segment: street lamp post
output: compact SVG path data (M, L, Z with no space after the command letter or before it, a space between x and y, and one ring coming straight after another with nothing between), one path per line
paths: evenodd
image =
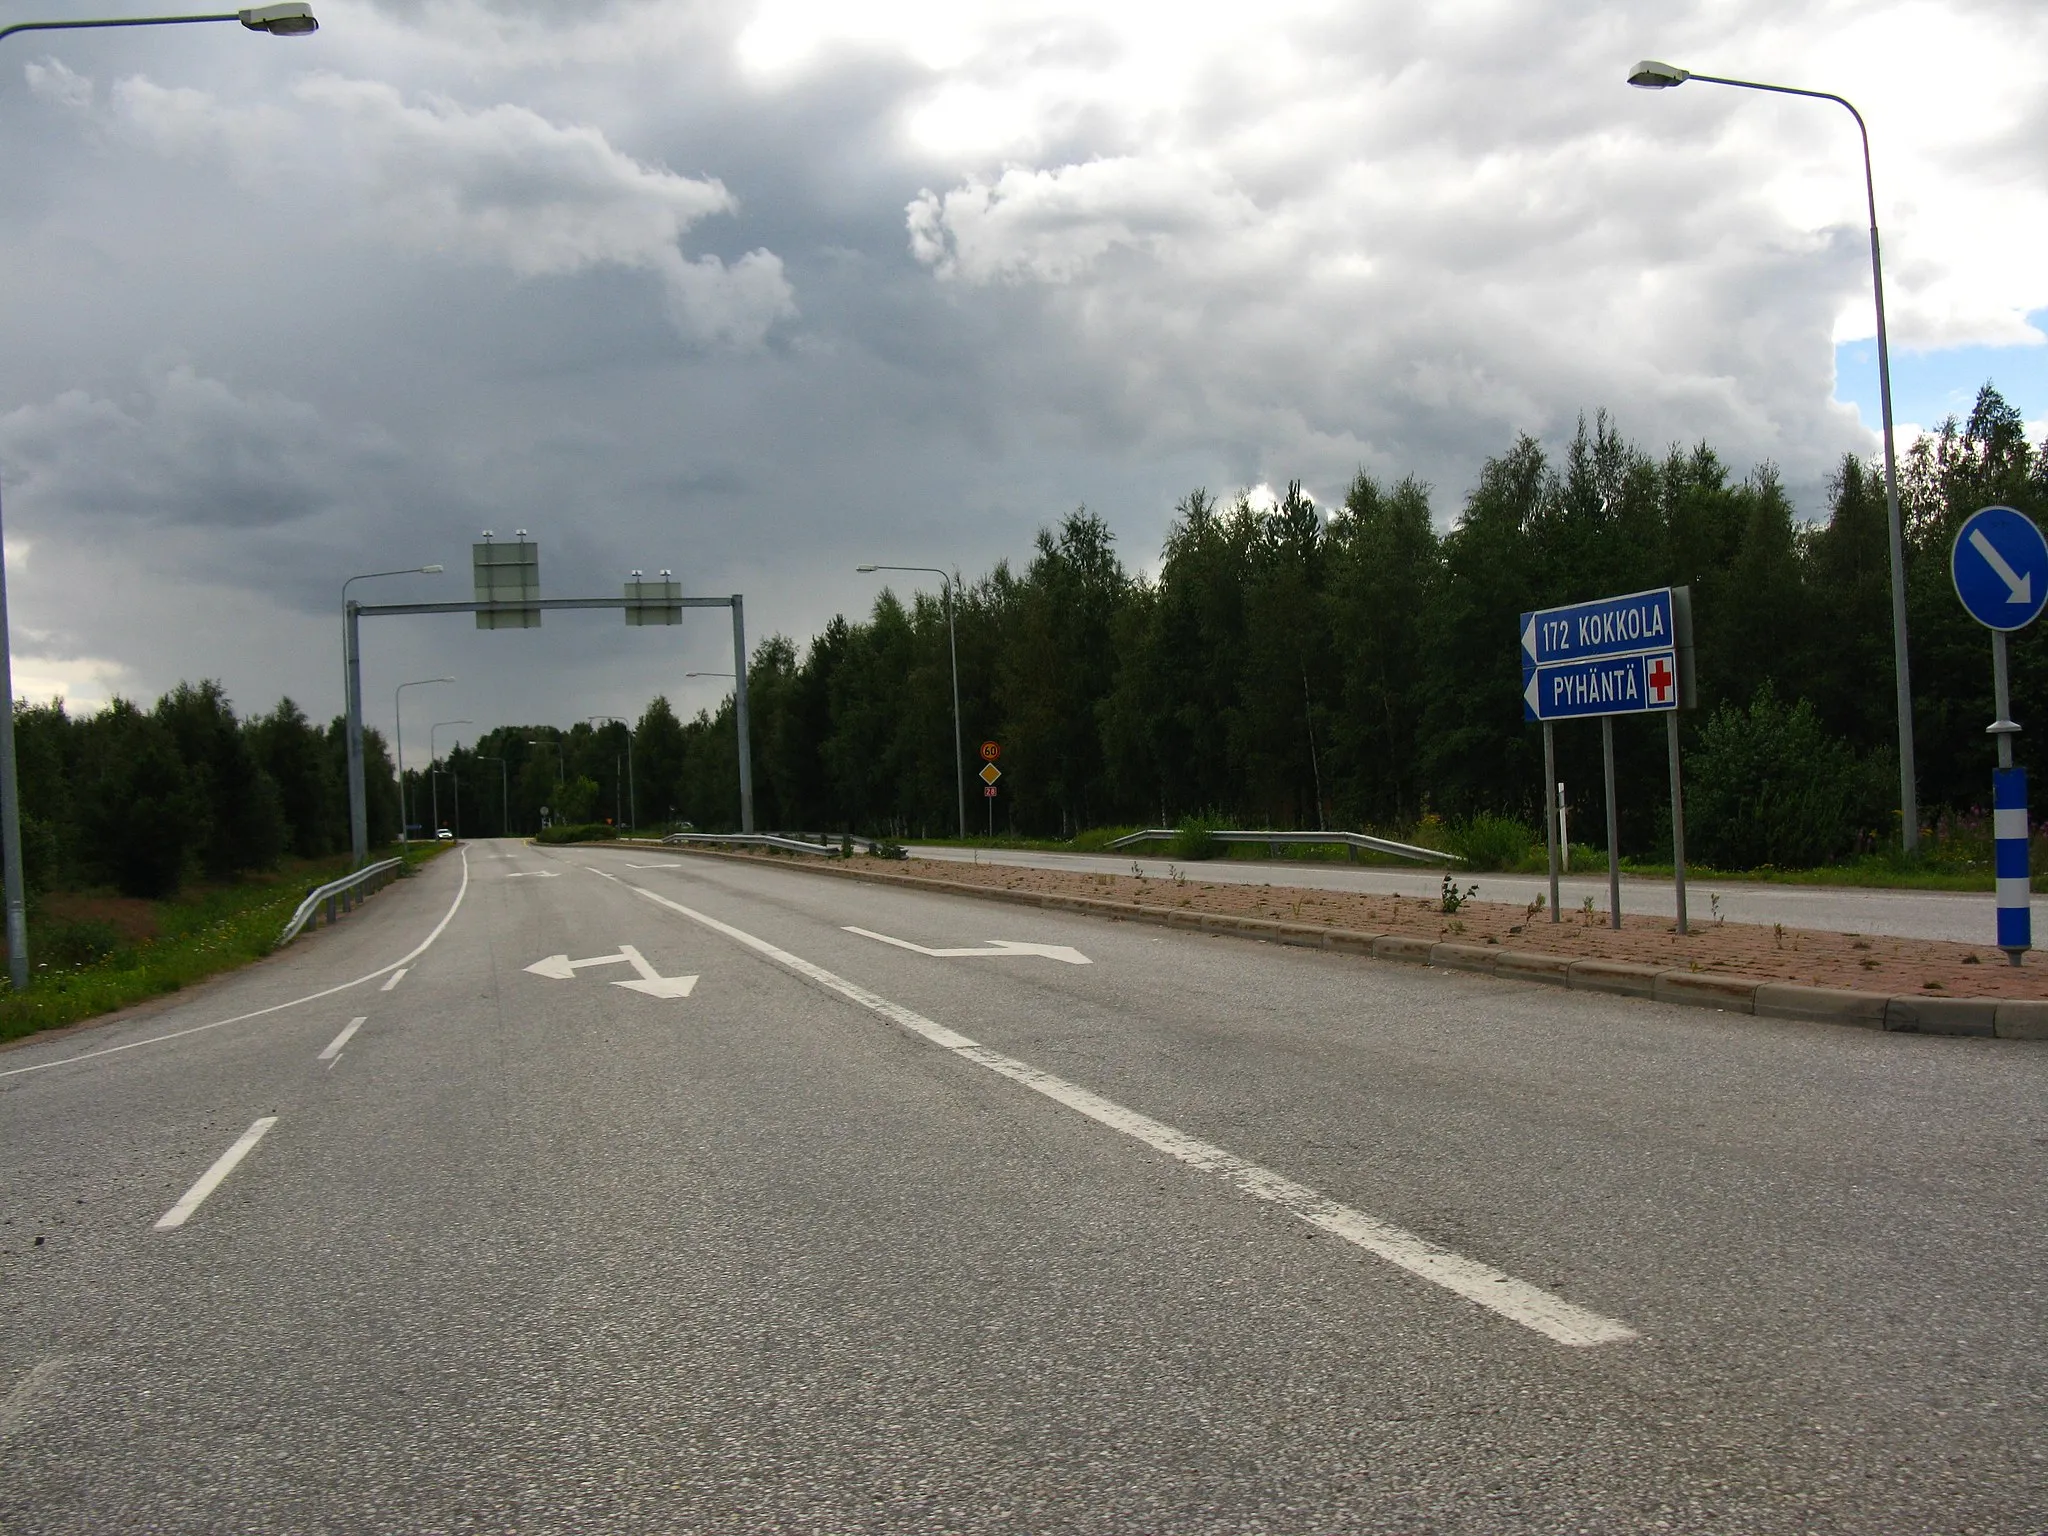
M409 574L440 574L445 567L437 563L411 568L364 573L346 578L341 587L344 610L344 662L346 762L350 811L352 859L358 868L367 861L368 837L366 793L363 753L363 716L361 696L359 623L356 604L348 598L348 588L357 581Z
M557 749L558 762L557 767L556 792L550 797L558 801L554 809L558 815L560 811L560 788L566 783L565 759L562 740L558 737L553 743ZM549 743L537 738L528 738L526 744L542 748Z
M430 792L434 831L437 838L440 828L440 819L438 815L438 755L436 736L439 728L470 724L474 721L464 719L458 720L435 722L430 725ZM459 818L459 785L455 791L456 797L457 815Z
M1694 73L1656 60L1641 60L1630 73L1628 84L1643 89L1670 89L1690 80L1834 102L1848 111L1858 126L1864 158L1874 296L1889 534L1903 850L1916 852L1919 841L1915 753L1909 661L1902 517L1897 485L1893 414L1878 224L1867 127L1859 111L1845 97L1832 93Z
M477 762L497 762L501 769L501 835L509 835L509 772L505 758L478 755Z
M406 788L402 738L402 693L407 688L442 683L452 683L457 680L452 677L437 677L400 683L394 691L395 750L397 757L397 773L401 797L401 847L409 844L409 804Z
M627 785L627 807L631 825L637 828L637 796L634 784L634 770L632 748L632 727L620 717L604 715L586 717L586 723L606 722L619 724L625 732L627 748L625 760ZM615 773L615 803L616 799L616 777Z
M6 602L4 559L0 561L0 892L4 892L10 985L16 991L26 990L30 979L20 827L19 791L14 733L10 635ZM233 12L185 16L29 21L0 26L0 39L25 32L170 25L238 21L251 30L278 35L304 35L319 27L308 3L267 5Z
M958 811L958 836L964 842L967 836L965 817L964 764L961 723L957 653L954 616L956 579L947 572L938 568L896 565L864 564L856 568L861 573L888 571L929 573L939 575L945 595L951 664L955 746L956 792Z

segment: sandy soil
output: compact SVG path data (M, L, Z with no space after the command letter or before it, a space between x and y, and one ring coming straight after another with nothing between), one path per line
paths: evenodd
M898 874L959 884L1094 897L1138 904L1308 923L1365 933L1410 935L1588 958L1601 958L1891 994L1978 997L2048 998L2048 961L2031 952L2017 969L1994 947L1720 922L1708 914L1694 915L1691 934L1679 936L1670 918L1626 915L1621 930L1609 928L1604 911L1569 910L1559 915L1480 899L1466 900L1455 914L1445 914L1437 900L1289 887L1204 882L1195 871L1173 881L914 859L900 862L859 859L865 870L880 875ZM1476 883L1483 898L1486 877L1476 874L1460 882L1460 890Z

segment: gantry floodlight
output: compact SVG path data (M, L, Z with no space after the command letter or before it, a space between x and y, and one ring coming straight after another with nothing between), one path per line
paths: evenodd
M309 5L302 3L279 3L241 10L238 17L246 28L281 36L307 35L318 30L318 23Z
M1664 89L1678 86L1692 77L1688 71L1657 60L1642 60L1636 64L1628 77L1628 83L1632 86L1645 89Z

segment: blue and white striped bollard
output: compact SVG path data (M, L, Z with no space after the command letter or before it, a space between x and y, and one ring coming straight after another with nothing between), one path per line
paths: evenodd
M1997 943L2017 964L2022 953L2031 947L2031 924L2028 826L2027 821L2026 769L2020 766L1995 769L1993 802L1997 915L1996 920Z

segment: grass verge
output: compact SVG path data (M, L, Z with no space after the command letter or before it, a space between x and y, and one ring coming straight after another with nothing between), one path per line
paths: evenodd
M115 938L98 956L66 962L63 956L83 945L89 952L112 926L93 919L67 924L61 917L39 922L48 909L30 914L30 953L52 956L36 962L28 992L0 994L0 1041L10 1040L121 1009L182 988L271 953L283 927L308 891L349 871L350 861L346 855L317 860L294 860L277 872L225 886L194 886L172 899L147 904L152 938ZM415 866L441 853L442 846L415 843L408 852L408 863Z

